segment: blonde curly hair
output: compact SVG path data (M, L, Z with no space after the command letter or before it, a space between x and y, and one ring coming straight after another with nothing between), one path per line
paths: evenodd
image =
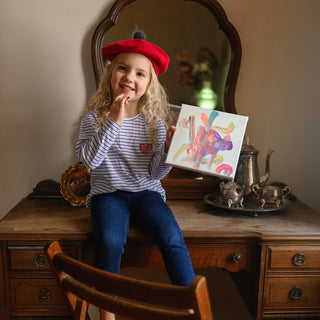
M157 129L158 121L162 120L167 129L171 121L171 117L170 108L167 95L156 74L150 60L151 77L150 82L144 95L140 99L139 104L138 102L139 111L142 115L146 123L154 142L155 147L157 144ZM110 108L113 101L113 91L111 85L111 76L118 57L116 57L111 63L108 61L106 62L103 74L98 86L97 90L92 97L90 102L86 107L83 114L80 116L80 122L85 113L92 111L97 112L98 116L97 124L100 127L104 124L110 113Z

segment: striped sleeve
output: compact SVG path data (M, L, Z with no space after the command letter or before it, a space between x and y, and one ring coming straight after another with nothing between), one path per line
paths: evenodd
M92 112L88 112L83 118L81 122L80 129L79 137L76 144L76 153L79 159L87 168L94 169L101 165L101 164L104 159L105 155L112 145L119 133L121 126L114 121L109 117L101 128L97 125L97 115Z
M150 170L151 178L156 180L157 179L161 180L163 178L169 173L172 167L167 164L165 164L165 162L167 155L165 151L166 129L164 125L161 121L159 121L158 126L158 147L156 151L153 156L150 166Z

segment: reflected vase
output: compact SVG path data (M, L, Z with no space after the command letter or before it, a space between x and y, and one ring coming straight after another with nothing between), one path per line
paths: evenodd
M202 86L202 88L196 94L196 105L202 108L213 110L216 109L218 100L218 96L214 91L212 88L212 84L211 81L203 81Z

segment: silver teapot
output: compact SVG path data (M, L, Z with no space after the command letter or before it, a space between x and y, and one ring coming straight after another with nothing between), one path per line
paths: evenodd
M252 194L252 186L256 184L262 187L268 181L270 174L270 158L273 150L269 149L266 159L265 171L264 175L260 177L257 160L258 152L252 145L249 145L249 138L245 137L241 150L237 169L235 177L235 180L242 188L245 196Z

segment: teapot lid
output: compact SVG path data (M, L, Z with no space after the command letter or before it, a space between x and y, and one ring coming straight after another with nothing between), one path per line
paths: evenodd
M241 149L241 153L250 154L257 154L258 152L253 146L249 144L249 137L247 136L245 136L243 142L242 148Z

